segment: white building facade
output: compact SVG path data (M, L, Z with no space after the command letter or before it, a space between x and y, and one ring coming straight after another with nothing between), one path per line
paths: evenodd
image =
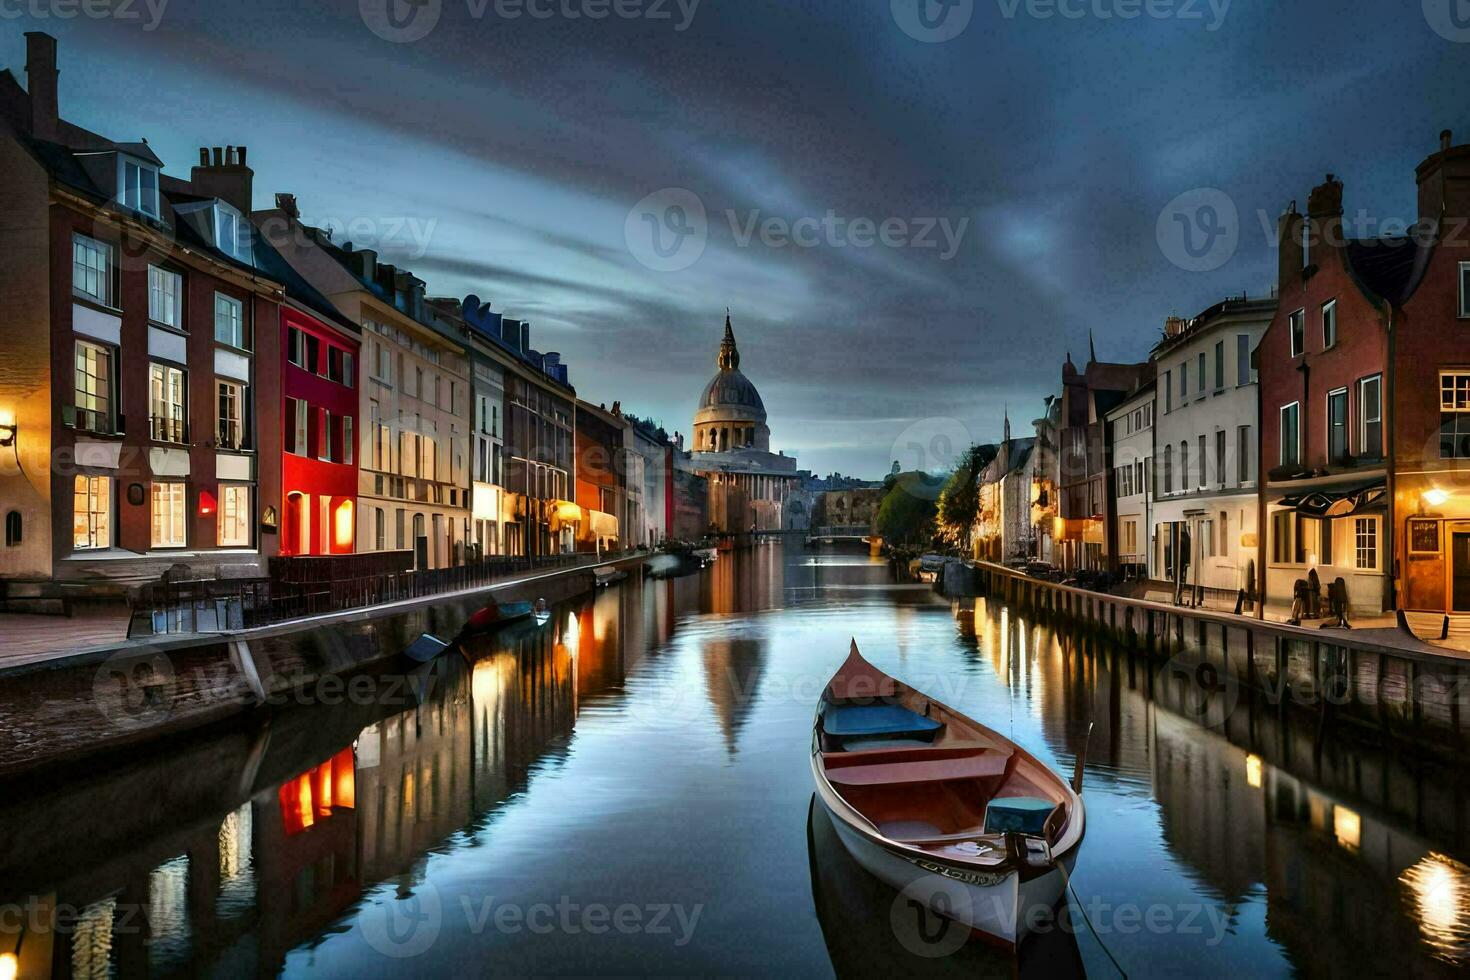
M1154 574L1152 562L1153 461L1155 426L1155 384L1150 382L1106 415L1111 431L1114 471L1112 479L1114 504L1110 509L1117 550L1117 568L1127 577L1152 578Z
M1205 590L1252 592L1260 555L1257 538L1257 508L1259 419L1257 377L1251 363L1252 352L1275 313L1275 299L1251 300L1242 296L1219 303L1189 321L1171 318L1166 322L1165 337L1153 351L1157 379L1154 445L1155 499L1152 506L1153 539L1150 559L1152 578L1170 583L1178 597L1206 594Z

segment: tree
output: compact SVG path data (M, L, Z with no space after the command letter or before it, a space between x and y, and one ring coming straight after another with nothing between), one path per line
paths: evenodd
M971 531L978 517L979 498L977 482L979 475L997 455L997 446L987 444L971 446L961 457L956 467L945 482L938 496L936 520L938 534L946 543L968 551Z
M938 492L942 478L927 473L913 471L888 475L884 482L884 494L874 521L875 532L892 544L926 546L934 540Z

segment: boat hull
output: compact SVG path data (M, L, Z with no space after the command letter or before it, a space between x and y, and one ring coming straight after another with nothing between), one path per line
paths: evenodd
M1006 873L996 885L971 882L925 868L854 829L819 793L822 807L846 850L861 867L885 884L980 935L986 942L1015 949L1036 925L1047 922L1065 893L1065 878L1060 870L1052 869L1024 881L1017 872ZM1076 860L1075 851L1061 859L1069 875Z

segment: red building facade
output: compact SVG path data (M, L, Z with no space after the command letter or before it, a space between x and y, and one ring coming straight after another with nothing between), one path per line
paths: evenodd
M1365 615L1393 609L1454 610L1458 601L1470 613L1470 495L1459 487L1470 452L1470 439L1459 439L1461 413L1470 412L1470 337L1462 333L1470 316L1465 219L1470 213L1470 147L1452 147L1445 132L1440 149L1419 167L1419 221L1407 236L1348 239L1343 226L1343 183L1331 175L1311 193L1305 215L1292 208L1280 218L1279 310L1257 348L1261 403L1263 585L1268 604L1289 607L1295 584L1315 570L1323 587L1342 578L1354 612Z
M358 482L358 414L357 367L360 362L360 337L345 324L335 325L295 304L281 308L281 352L282 392L280 422L282 454L280 554L285 555L349 554L354 552Z

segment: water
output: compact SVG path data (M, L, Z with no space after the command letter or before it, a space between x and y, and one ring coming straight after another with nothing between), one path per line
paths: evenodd
M279 711L268 721L165 746L127 763L101 762L0 802L0 955L20 939L21 975L372 976L386 974L884 974L915 970L960 975L1012 975L1014 964L972 941L944 958L927 956L953 946L847 858L821 811L811 812L810 728L815 698L854 638L877 665L1006 733L1068 774L1081 733L1093 722L1084 784L1089 826L1062 923L1022 948L1020 974L1116 976L1108 951L1130 975L1455 974L1470 960L1470 854L1464 774L1362 742L1354 733L1238 704L1224 721L1125 651L1090 647L979 600L953 605L860 555L769 544L682 579L626 583L555 611L552 622L488 639L412 678L373 678L373 697Z

